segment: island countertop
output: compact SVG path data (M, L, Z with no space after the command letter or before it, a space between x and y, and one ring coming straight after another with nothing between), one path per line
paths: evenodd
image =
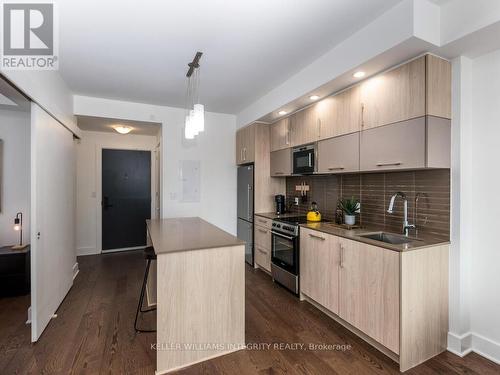
M161 254L204 249L235 246L244 244L245 242L198 217L189 217L187 218L155 219L147 220L147 227L156 255Z

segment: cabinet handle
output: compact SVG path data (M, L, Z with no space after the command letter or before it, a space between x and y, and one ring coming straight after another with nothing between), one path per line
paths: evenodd
M260 253L265 254L267 255L267 251L265 251L259 247L257 249Z
M268 233L268 231L263 229L258 228L258 230L262 233Z
M386 163L378 163L375 165L379 167L384 166L397 166L402 164L402 162L390 162Z
M339 244L340 250L340 267L343 268L344 268L344 248L342 244L341 243Z
M243 150L243 156L244 154L243 160L246 161L246 146Z
M322 124L321 122L321 118L318 118L318 139L322 138L321 137L321 128Z
M262 219L258 219L259 222L262 223L266 224L268 222L266 220Z
M309 234L310 237L318 239L323 241L327 239L325 238L317 235L311 234Z
M281 172L276 172L273 174L278 175L282 175L285 173Z
M364 126L364 103L361 103L361 112L360 114L361 118L360 120L361 124L361 128L365 127Z
M328 170L343 170L346 168L342 167L329 167Z

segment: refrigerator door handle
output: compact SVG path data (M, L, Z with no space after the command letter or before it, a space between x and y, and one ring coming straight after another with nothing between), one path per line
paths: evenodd
M252 212L250 205L250 200L251 192L252 188L250 184L248 184L247 187L247 204L248 214L247 219L251 221L252 217L251 216L251 210Z

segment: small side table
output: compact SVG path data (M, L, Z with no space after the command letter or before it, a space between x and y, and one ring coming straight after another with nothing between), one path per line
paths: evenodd
M14 250L10 247L0 247L0 297L9 297L25 295L30 293L30 247L28 246L21 250Z

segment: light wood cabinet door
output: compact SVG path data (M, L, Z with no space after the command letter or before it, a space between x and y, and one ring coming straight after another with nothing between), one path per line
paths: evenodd
M317 141L319 138L319 120L315 106L313 105L290 116L291 146L293 147L310 143Z
M290 118L287 117L276 122L270 125L270 137L271 151L275 151L283 149L290 147Z
M318 144L318 173L334 173L355 172L359 171L359 140L360 134L358 132L350 134L344 135L319 141Z
M292 162L291 158L292 156L290 148L276 151L270 153L270 172L271 176L276 177L280 177L287 176L291 175L292 171Z
M360 134L360 171L366 171L425 168L426 164L426 122L425 117L424 117L362 131Z
M255 263L269 272L271 272L271 233L270 229L263 227L259 225L254 225L254 233Z
M433 55L426 55L426 72L426 93L427 97L426 104L426 114L444 118L451 119L451 63L443 59Z
M243 135L244 129L239 129L236 133L236 164L239 165L243 163Z
M340 275L339 316L395 353L399 354L400 290L399 252L389 250L342 238L339 238L341 248Z
M336 95L328 97L317 103L316 107L317 115L319 119L319 139L325 139L342 135L356 132L360 130L361 118L361 90L359 85L350 88Z
M338 237L322 233L318 231L301 228L300 243L300 249L301 253L300 258L300 291L337 315L339 311L339 275L340 253L340 243Z
M387 72L366 80L361 85L361 101L363 106L362 113L362 129L368 129L414 118L424 116L426 111L426 64L425 55Z
M255 161L255 125L250 125L238 130L236 134L236 158L237 164L243 164L250 163Z

